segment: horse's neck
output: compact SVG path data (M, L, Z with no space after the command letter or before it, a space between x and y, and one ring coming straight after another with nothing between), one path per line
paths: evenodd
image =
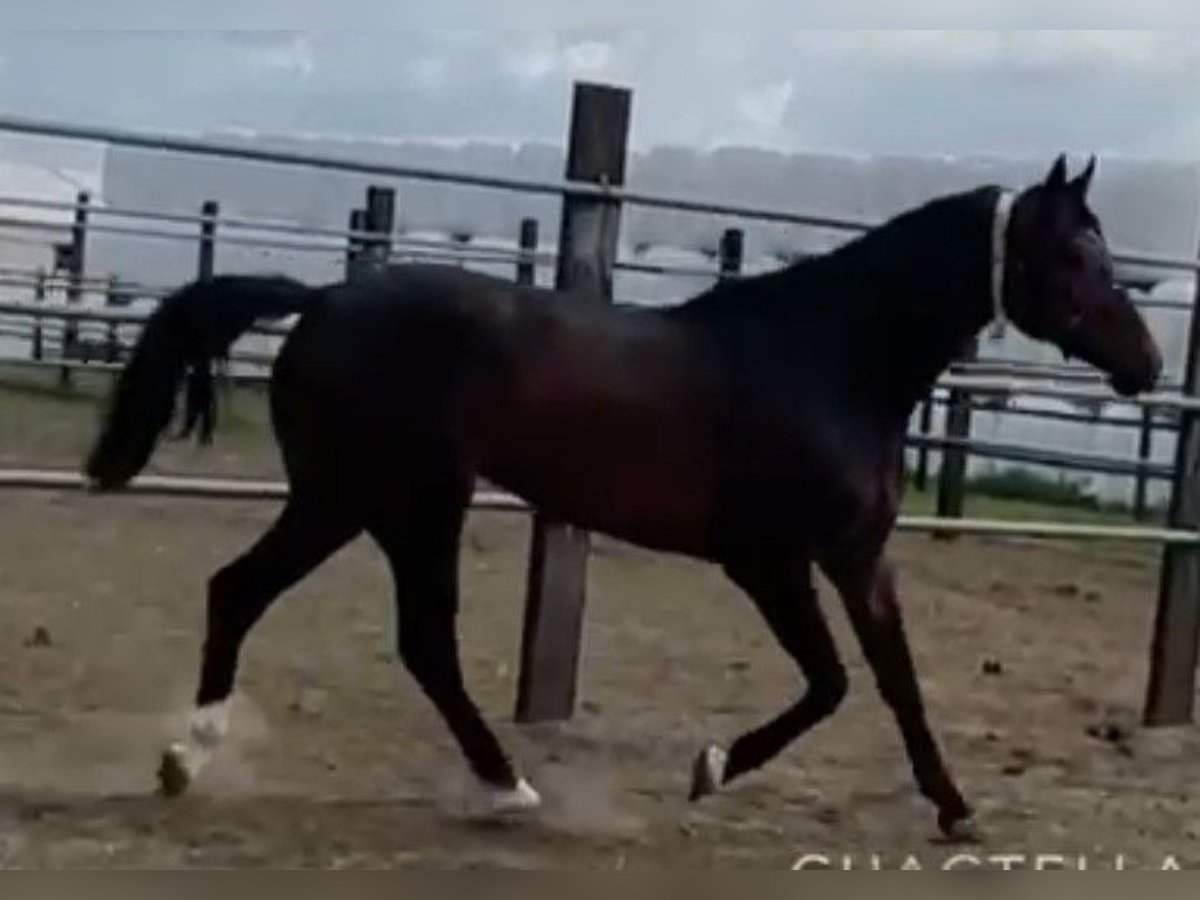
M991 317L992 228L997 189L983 189L933 202L900 217L832 253L774 273L720 285L666 315L708 324L717 334L750 332L755 337L744 344L758 352L772 347L777 365L803 368L807 379L815 366L825 378L846 380L853 395L876 415L901 428L919 401L927 395L939 375Z
M991 220L984 198L959 199L960 208L931 209L915 215L905 228L902 224L850 248L838 263L847 274L844 326L851 367L849 374L860 396L906 421L916 404L928 395L936 380L991 317L990 277L991 249Z

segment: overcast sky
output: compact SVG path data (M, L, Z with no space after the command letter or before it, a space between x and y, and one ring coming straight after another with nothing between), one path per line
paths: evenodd
M146 31L0 32L0 112L90 123L192 131L231 129L386 137L492 137L557 141L563 136L570 84L576 78L612 81L635 88L634 141L638 147L739 145L860 153L1046 155L1061 150L1200 160L1200 31L818 31L778 27L755 30L682 30L452 31L390 30L383 25L422 23L414 4L377 0L373 16L349 15L350 4L324 4L344 11L336 23L309 1L298 0L286 7L303 26L360 21L380 24L369 31ZM959 15L966 8L1008 29L1046 18L1037 2L920 0L905 7ZM194 12L187 24L271 24L282 0L210 0L203 22ZM159 24L165 4L139 0L75 3L87 15L103 8L104 24ZM1193 0L1138 3L1138 9L1161 22L1198 18L1200 4ZM1074 21L1109 25L1124 4L1093 0ZM530 0L515 5L551 24L573 3ZM44 22L53 4L47 1L5 13L19 24ZM693 10L697 0L660 0L659 10ZM481 25L492 7L479 0ZM896 4L878 0L880 16Z

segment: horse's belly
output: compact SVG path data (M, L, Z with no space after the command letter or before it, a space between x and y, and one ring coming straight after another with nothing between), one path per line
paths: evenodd
M539 442L520 434L505 453L502 447L483 468L484 477L521 497L552 518L655 549L705 556L711 543L712 485L711 468L705 461L700 447L656 446L629 440L618 445L595 434L590 441L578 433L568 440Z

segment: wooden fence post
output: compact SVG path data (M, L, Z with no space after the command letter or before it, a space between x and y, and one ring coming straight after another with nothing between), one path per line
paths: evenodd
M197 255L197 280L203 282L212 280L215 274L216 234L220 210L219 203L213 200L203 201L201 208L201 217L200 232ZM228 403L233 394L233 384L229 359L217 359L214 365L216 382Z
M720 239L719 252L719 276L722 280L741 276L744 262L744 233L741 229L731 228L724 231Z
M40 315L35 317L31 351L32 360L41 362L44 358L44 335L43 320ZM33 300L36 305L44 302L46 297L46 284L47 274L44 268L39 267L36 274Z
M583 630L589 538L585 531L535 515L529 560L526 607L516 717L522 723L569 719L574 712ZM583 181L616 187L624 185L632 94L628 90L594 84L575 84L565 177L571 181ZM613 273L618 247L621 206L616 201L567 195L563 202L556 287L604 302L612 301Z
M349 229L352 234L348 239L345 266L345 274L346 280L350 280L357 270L358 261L363 251L363 242L362 233L366 231L367 213L365 209L360 208L352 210L349 220Z
M365 224L365 230L379 237L372 237L366 241L360 260L368 269L381 269L387 266L391 252L392 233L395 225L396 195L395 189L371 185L367 190Z
M1151 658L1151 670L1144 721L1150 727L1183 725L1192 722L1195 698L1197 667L1200 656L1200 547L1174 545L1165 550ZM1168 524L1175 529L1200 530L1200 419L1194 410L1181 410ZM1200 285L1199 281L1191 317L1188 357L1184 393L1191 398L1200 397Z
M934 398L930 396L924 399L920 406L919 421L919 435L923 439L917 450L917 460L913 480L913 486L920 492L924 492L928 488L930 451L928 440L931 436L934 405Z
M82 282L86 267L86 236L90 204L90 195L86 192L80 192L77 196L68 255L65 261L68 274L68 284L65 294L66 304L76 304L81 301L83 293ZM61 352L65 362L77 354L79 328L77 321L64 322ZM64 364L60 370L60 385L65 388L72 385L72 373L70 367Z
M106 330L105 361L110 364L114 364L120 362L120 346L117 322L109 322ZM117 275L110 275L105 298L105 306L110 309L115 308L119 303L119 279Z
M957 446L943 446L941 453L941 463L938 483L937 516L957 519L963 516L965 505L966 481L969 452L965 448ZM953 389L949 393L945 424L945 436L949 441L967 442L970 438L973 401L969 392ZM968 362L974 360L978 353L978 339L972 339L958 362ZM935 537L942 539L951 539L955 536L949 532L936 532Z
M202 203L201 214L200 238L198 250L197 275L199 281L209 281L214 277L215 269L215 253L216 245L215 238L220 205L215 201L209 200Z
M536 218L526 218L521 221L519 243L521 254L516 267L516 283L525 286L533 286L536 281L536 260L532 257L536 254L539 244L539 224Z
M1155 420L1155 410L1148 405L1142 408L1142 420L1139 437L1138 460L1139 464L1144 467L1152 461ZM1149 476L1143 467L1135 477L1133 508L1135 522L1145 522L1148 517L1148 494Z

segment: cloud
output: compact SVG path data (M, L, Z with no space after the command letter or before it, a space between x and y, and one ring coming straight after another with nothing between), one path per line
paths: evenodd
M1200 38L1194 32L1170 32L1139 30L997 30L928 29L919 30L805 31L795 34L794 45L798 52L814 58L866 61L882 65L934 69L939 68L972 69L1005 68L1011 71L1088 69L1097 66L1127 72L1174 72L1195 70L1200 63Z
M312 76L317 69L311 41L311 35L302 32L281 43L272 42L250 47L245 52L245 57L248 67L253 71L261 73L280 73L299 76L305 78Z
M595 40L586 40L566 47L561 51L566 70L575 76L601 76L613 66L615 56L614 47L605 41Z
M523 34L517 45L505 54L505 70L522 85L528 87L556 78L597 78L612 74L616 61L616 47L607 41L594 38L573 41L567 36L550 32L531 32Z
M547 32L534 32L519 41L519 45L506 55L505 66L509 73L519 82L525 85L532 85L549 77L555 70L559 63L558 39L554 34Z
M407 67L407 75L420 87L431 90L438 90L444 88L449 82L451 71L450 61L446 56L432 55L425 55L412 60Z
M784 125L796 91L796 84L791 78L778 82L765 85L745 92L738 98L737 105L742 116L752 129L752 135L747 135L754 141L766 144L775 144Z
M739 144L825 152L955 154L988 152L1043 155L1059 149L1200 158L1194 86L1200 79L1200 34L1156 31L1013 31L1012 25L1033 7L1029 0L980 0L979 8L994 12L1009 30L797 30L773 26L792 17L781 14L740 29L435 31L374 29L370 30L195 32L0 32L0 54L8 60L0 85L0 108L18 114L119 126L199 132L240 126L270 132L469 138L481 136L558 142L565 131L571 83L581 78L627 85L634 90L632 139L636 146ZM141 0L109 0L117 13ZM663 8L682 10L682 0L664 0ZM247 10L264 10L260 0L245 0ZM1101 15L1107 0L1094 0Z

